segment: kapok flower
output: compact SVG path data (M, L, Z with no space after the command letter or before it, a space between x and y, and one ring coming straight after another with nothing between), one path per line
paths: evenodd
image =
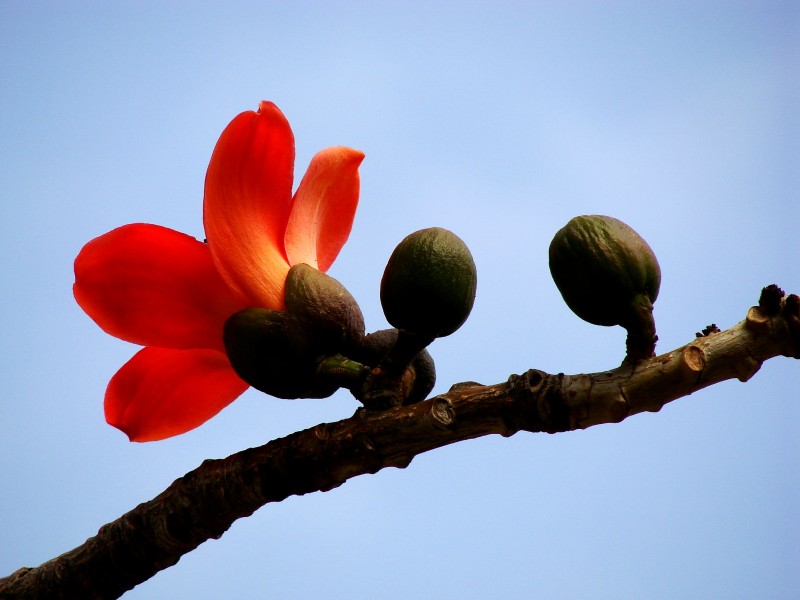
M132 441L152 441L180 434L203 424L244 392L249 386L234 373L222 343L225 320L240 310L253 307L282 310L285 279L291 265L305 263L326 272L349 236L359 196L358 168L364 156L360 151L335 146L316 153L293 197L292 190L295 152L293 134L286 118L273 103L261 102L257 111L240 113L223 131L211 157L205 181L204 222L207 243L168 228L149 224L133 224L120 227L87 243L76 257L74 295L79 305L107 333L144 347L112 377L103 402L107 421L127 434Z

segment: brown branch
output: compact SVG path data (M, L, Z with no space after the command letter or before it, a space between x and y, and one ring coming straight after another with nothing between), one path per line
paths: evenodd
M248 516L266 503L278 502L289 496L333 489L353 477L391 467L405 468L416 455L452 443L491 434L509 436L519 431L555 433L620 421L643 411L658 411L666 403L732 377L746 382L766 360L779 355L800 358L800 303L797 296L785 296L774 285L764 290L760 306L751 308L745 320L723 332L711 327L690 343L667 354L605 372L579 375L552 375L536 370L511 376L507 382L486 386L471 382L456 384L446 393L420 403L379 412L360 411L347 420L317 426L219 460L208 460L169 486L163 493L104 526L81 546L35 568L23 568L0 580L0 598L116 598L170 565L208 539L220 537L236 519Z

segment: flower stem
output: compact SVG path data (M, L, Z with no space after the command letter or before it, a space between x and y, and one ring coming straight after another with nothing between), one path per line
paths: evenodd
M365 381L360 394L358 398L368 410L380 410L403 405L414 387L414 371L408 368L419 353L433 341L436 337L399 330L397 339L394 345L377 367L371 370Z
M633 302L630 322L623 324L627 331L626 348L626 356L622 364L635 364L641 360L655 356L655 349L658 338L653 314L653 304L646 295L638 295Z
M356 390L362 386L370 371L369 367L357 362L337 353L337 354L325 357L318 363L316 373L320 381L328 383L333 383L341 387L351 390Z

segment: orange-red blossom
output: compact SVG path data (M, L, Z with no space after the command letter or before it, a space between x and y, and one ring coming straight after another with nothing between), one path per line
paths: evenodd
M290 266L304 262L323 271L329 268L349 235L359 197L359 168L364 153L346 147L332 147L315 154L294 196L292 192L295 151L293 134L286 118L273 103L261 102L257 111L240 113L223 131L211 157L205 181L204 224L207 243L168 228L149 224L133 224L120 227L87 243L76 258L74 294L79 305L105 331L124 340L145 346L112 377L104 399L106 421L125 432L132 441L152 441L180 434L201 425L242 394L249 386L235 374L225 353L222 334L225 321L237 311L251 307L282 309L285 279Z

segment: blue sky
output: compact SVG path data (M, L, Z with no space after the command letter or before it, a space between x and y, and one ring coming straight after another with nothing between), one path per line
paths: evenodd
M800 187L800 10L794 2L231 2L6 2L0 3L0 174L3 184L0 238L4 309L0 315L0 574L40 563L82 543L102 525L151 497L206 458L218 458L306 427L350 416L358 404L344 392L326 400L281 401L250 391L205 426L164 443L134 444L103 421L102 398L108 379L137 349L100 331L71 298L72 260L85 242L125 222L155 222L202 238L201 202L204 173L217 136L233 116L267 98L280 105L296 132L298 180L316 150L344 144L364 151L361 204L350 240L331 271L360 301L370 330L386 327L377 296L382 269L395 243L416 229L437 225L453 230L471 247L480 274L474 314L460 331L433 344L441 391L464 379L493 384L530 368L575 374L612 368L623 358L624 331L584 324L565 307L547 271L547 248L552 235L575 214L608 214L628 222L651 244L661 263L664 280L655 311L662 352L684 344L708 323L733 326L770 282L800 293L797 191ZM576 433L483 438L422 455L405 468L350 481L339 489L269 505L125 596L129 598L338 598L789 598L800 586L799 365L795 360L772 359L749 383L726 382L646 415Z

